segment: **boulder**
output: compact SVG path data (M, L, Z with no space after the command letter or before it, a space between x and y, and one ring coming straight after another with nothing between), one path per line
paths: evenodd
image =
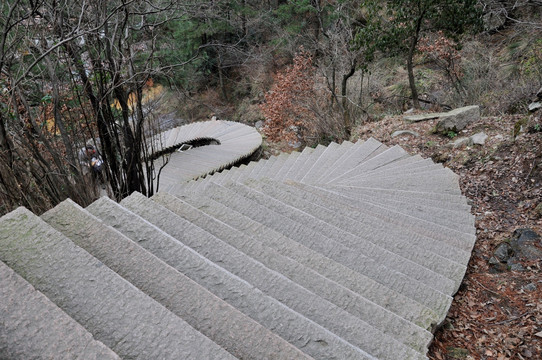
M398 131L394 131L391 135L391 137L395 137L403 135L410 135L415 137L419 137L420 136L418 132L407 130L396 130Z
M470 139L471 139L473 144L478 145L484 145L486 140L489 137L484 132L480 132L471 136Z
M468 125L479 120L480 118L480 109L478 105L472 105L474 106L469 106L455 109L447 113L442 114L439 118L440 119L436 126L436 131L440 133L447 133L451 131L457 132L462 130Z
M431 113L427 114L420 114L404 116L403 119L408 122L417 122L429 120L436 119L446 114L447 113Z

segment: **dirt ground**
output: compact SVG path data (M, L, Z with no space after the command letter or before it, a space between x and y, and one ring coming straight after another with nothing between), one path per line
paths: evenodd
M372 137L388 145L399 145L412 154L420 154L444 165L459 174L462 191L470 200L476 220L477 239L464 281L457 294L444 324L437 332L429 353L430 359L499 359L542 359L542 278L541 274L542 258L526 260L521 258L522 271L515 271L505 264L490 265L490 261L499 245L509 241L516 229L529 228L542 235L542 145L541 120L542 114L535 116L508 116L483 118L457 134L451 133L446 136L438 135L431 132L437 120L409 124L404 122L402 116L388 117L382 120L365 124L356 129L355 134L361 139ZM448 144L462 137L467 137L482 131L489 136L484 145L452 147ZM409 130L417 132L420 136L404 135L392 138L391 134L397 130ZM514 129L518 130L523 122L523 130L514 138Z

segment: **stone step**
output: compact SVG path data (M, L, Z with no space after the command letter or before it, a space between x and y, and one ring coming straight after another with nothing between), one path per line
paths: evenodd
M312 224L303 224L291 219L286 215L269 209L230 190L211 183L206 191L205 195L254 220L259 222L324 255L352 269L372 278L376 281L397 291L423 304L439 313L444 309L448 308L451 300L448 296L414 279L380 264L368 257L339 242L328 238L319 232L314 230ZM197 195L201 197L202 193Z
M287 192L276 183L272 186L264 187L264 193L252 188L241 185L230 184L228 187L234 192L306 226L311 226L313 230L325 236L329 239L342 244L356 252L364 255L389 268L402 273L443 293L448 294L456 284L445 276L450 276L455 279L456 274L464 275L465 265L454 263L437 254L427 253L424 248L408 247L401 244L402 239L395 239L394 235L375 238L374 233L369 236L362 232L351 230L363 228L354 221L337 217L337 213L326 209L322 206L304 200L300 197ZM394 241L389 241L392 236Z
M296 170L289 178L293 180L298 181L306 174L324 153L327 149L327 147L320 145L318 145L304 163L296 167Z
M86 328L95 338L110 348L122 358L140 359L161 358L159 359L200 358L224 359L233 358L230 354L196 331L175 315L136 288L53 228L24 208L20 208L0 219L0 259L18 273L24 275L24 279L45 295L71 317Z
M425 199L420 196L414 197L388 196L376 193L360 193L356 194L355 200L361 205L366 202L382 206L391 210L406 212L412 215L419 212L425 212L428 214L420 217L425 218L434 218L434 222L449 225L455 224L447 220L453 218L456 224L459 228L464 225L470 226L474 226L474 217L469 213L470 208L465 202L456 204L439 201L433 201ZM350 195L343 192L342 195ZM327 190L333 193L330 189L325 189Z
M337 181L336 184L341 185L353 185L380 188L387 188L401 190L409 190L413 191L418 190L455 194L461 194L457 177L448 169L439 169L427 172L414 174L404 174L401 176L396 176L373 178L364 178L360 179L354 177Z
M384 202L389 201L396 201L405 202L417 205L436 207L443 209L461 211L469 213L471 208L467 203L467 199L463 197L455 197L442 200L425 196L428 193L411 191L395 190L373 189L357 187L339 187L325 186L326 190L330 192L350 196L353 200L362 201L368 197L370 198L379 199Z
M346 153L337 160L330 168L327 175L323 176L318 181L323 184L328 183L334 179L342 175L349 170L354 168L367 159L380 153L388 149L388 147L372 138L371 138L366 141L359 141Z
M410 198L421 198L432 201L439 202L442 204L446 203L457 204L467 204L464 195L454 194L446 194L424 191L400 190L394 189L372 188L352 185L346 186L325 185L325 188L331 191L345 195L351 194L353 197L357 194L375 193L376 194L385 194L389 196L398 196Z
M323 188L319 188L304 184L294 183L289 185L311 192L322 198L326 199L325 204L346 217L351 218L363 224L366 228L385 233L390 229L398 228L400 232L411 233L416 234L407 241L425 249L434 249L437 254L441 246L459 250L455 256L453 253L447 253L446 257L463 264L467 261L475 239L475 235L455 230L451 230L436 224L421 220L412 216L364 202L361 206L359 201L351 198L347 195L341 195L334 193L330 193ZM470 231L467 226L461 231Z
M281 178L278 178L278 180L283 180L291 178L298 170L307 160L310 156L314 150L314 148L306 147L305 147L298 157L295 160L295 161L289 169L285 172Z
M241 165L237 171L235 172L230 180L233 181L237 181L238 178L243 174L248 172L249 171L250 171L251 166L255 166L255 162L250 162L249 164L245 165Z
M367 323L271 269L227 243L179 217L175 216L176 222L169 221L161 226L162 229L215 263L219 264L227 270L240 277L260 290L265 294L274 298L290 308L322 326L357 347L378 358L386 359L405 358L422 358L422 354L380 331ZM158 220L147 217L147 221L163 221L163 215L167 210L160 205L154 204L161 210L162 218Z
M282 167L288 158L289 154L285 153L281 153L277 158L275 162L270 166L269 166L260 174L260 178L262 177L269 178L273 178L278 172Z
M263 173L264 173L276 162L277 158L277 156L271 156L269 159L265 160L259 160L262 164L258 167L258 171L256 171L252 172L250 177L253 178L261 178Z
M81 208L69 199L43 215L47 222L125 279L185 321L195 329L212 340L237 358L279 358L283 359L306 358L298 350L205 289L195 282L165 263L119 232L98 219L88 211ZM105 219L118 218L123 216L122 211L128 212L119 205L104 197L89 206L89 210ZM141 222L131 222L132 231L137 231Z
M109 217L115 222L114 227L158 257L262 325L269 329L310 356L323 359L375 359L371 355L346 341L278 300L265 294L245 280L226 269L226 265L238 267L237 272L249 271L236 261L238 258L230 258L225 254L220 253L220 250L229 250L224 246L215 246L215 248L200 247L196 249L206 254L200 254L182 242L192 242L206 239L219 244L219 240L174 214L162 206L138 193L135 193L121 201L122 205L146 220L141 222L138 232L132 230L130 224L136 220L117 217ZM141 230L146 226L152 227L152 241L149 241L148 231ZM215 264L208 259L214 253L221 258Z
M348 147L346 143L342 146L334 142L332 142L326 147L324 152L317 160L313 161L310 166L299 180L299 181L303 182L308 181L317 177L323 172L327 172L327 165L335 159L335 160L341 155L342 151L347 151Z
M261 242L283 255L287 256L313 270L389 310L407 320L425 329L432 329L437 322L438 316L431 310L417 302L377 282L372 279L345 266L317 252L234 210L207 198L198 196L191 197L184 197L180 201L197 210L240 232ZM188 211L182 214L185 219L192 221L194 219L188 216L192 213ZM153 199L162 200L162 194L157 194Z
M163 194L158 194L152 198L173 212L221 239L271 269L281 274L317 295L343 309L377 329L411 347L425 354L427 345L432 339L431 333L389 311L343 286L323 276L311 269L277 252L271 247L257 240L259 235L248 236L193 207L171 195Z
M339 183L347 180L360 174L363 174L369 171L371 171L379 167L410 157L400 146L394 146L378 154L359 163L353 168L346 169L346 171L341 171L342 175L336 177L327 183Z
M406 174L422 172L422 171L434 169L443 169L442 165L433 163L431 159L424 159L417 155L415 156L411 156L393 163L378 168L366 173L358 175L358 178L371 177L387 177L389 176Z
M326 161L320 168L315 168L315 173L303 180L304 182L317 183L321 183L320 179L329 175L330 170L340 161L350 154L355 148L361 144L361 142L357 143L353 143L348 141L344 141L337 150L332 152L333 153Z
M88 331L58 307L23 278L0 260L0 317L1 321L0 332L0 359L73 359L77 358L93 360L110 359L120 359L116 354L102 343L94 339Z
M290 153L288 157L281 168L277 171L276 175L272 178L281 181L288 172L290 170L297 160L297 159L301 154L301 153L297 151L293 151L295 152ZM238 180L243 179L242 175Z
M177 138L180 131L181 127L177 127L172 129L171 129L165 138L165 148L170 148L175 146L179 144L177 141Z
M255 190L250 192L239 185L232 189L237 193L252 199L267 207L286 215L286 211L289 218L312 223L315 230L331 238L358 249L373 259L386 266L401 272L447 294L457 285L457 277L462 278L465 271L469 253L465 252L466 256L455 248L440 244L436 246L440 251L431 251L432 239L423 239L425 242L411 240L404 228L398 228L388 227L385 232L366 223L361 223L351 216L356 211L343 206L339 206L331 200L308 193L296 188L272 182L266 184L250 182L246 184ZM295 207L299 211L283 210L284 205ZM444 251L451 256L442 256Z

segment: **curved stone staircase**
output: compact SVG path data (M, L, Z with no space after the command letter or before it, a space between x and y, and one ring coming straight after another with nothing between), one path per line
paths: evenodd
M261 146L262 140L261 135L252 127L236 122L221 120L213 120L202 122L197 122L171 129L161 133L151 139L149 147L154 154L171 153L167 160L167 165L162 169L159 180L159 187L155 183L155 188L161 189L180 182L186 182L227 168L250 156ZM200 142L208 142L214 145L203 146L180 152L172 150L179 148L180 144L190 144ZM159 158L155 168L160 168L164 159Z
M455 174L432 161L408 154L399 147L387 147L372 139L362 142L319 146L222 171L199 181L173 183L150 199L135 193L118 204L104 197L84 209L68 200L38 218L22 207L0 219L0 341L0 358L163 359L391 359L424 359L435 329L444 319L465 271L475 239L474 221Z

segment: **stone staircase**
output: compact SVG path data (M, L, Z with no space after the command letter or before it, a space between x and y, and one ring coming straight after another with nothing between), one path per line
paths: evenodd
M171 153L167 158L167 164L160 173L159 181L155 181L154 188L159 190L177 183L183 183L227 168L250 156L261 146L262 138L255 128L237 122L221 120L213 120L202 122L197 122L171 129L161 133L151 139L148 147L154 154ZM208 142L215 145L200 146L183 152L173 151L183 144L196 143L198 142ZM158 170L164 163L165 159L158 158L155 165Z
M475 240L474 219L459 187L455 173L418 156L411 156L399 147L388 147L371 138L363 142L319 146L222 171L195 182L171 184L150 199L136 192L118 204L104 197L84 209L68 199L39 218L22 207L0 219L0 343L0 359L50 358L205 359L425 359L435 329L444 319L465 272Z

